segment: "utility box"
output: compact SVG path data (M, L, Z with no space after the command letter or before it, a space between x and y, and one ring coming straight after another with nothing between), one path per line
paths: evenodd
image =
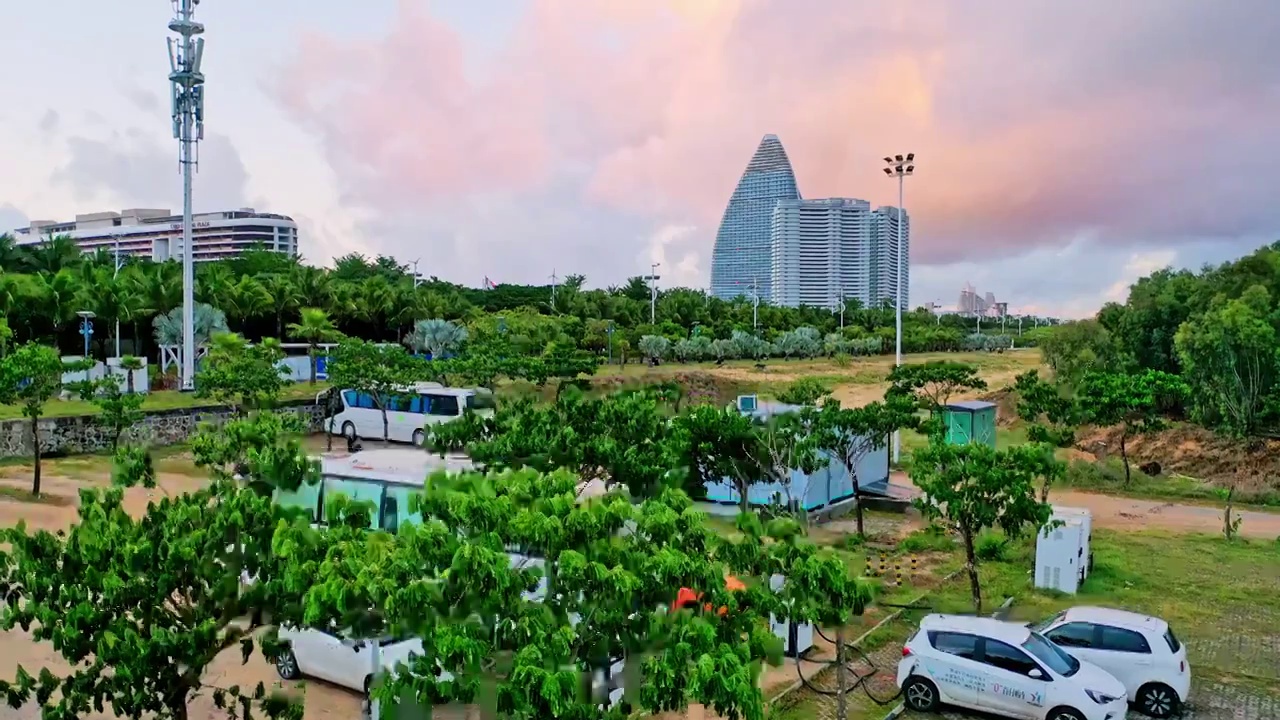
M1082 524L1084 534L1082 546L1080 550L1079 569L1082 583L1091 572L1093 565L1093 556L1091 548L1092 520L1091 513L1088 509L1062 506L1052 506L1051 521L1060 521L1077 520Z
M1055 528L1048 525L1041 529L1037 537L1036 552L1036 564L1034 582L1037 588L1054 590L1073 595L1077 593L1084 577L1084 565L1087 561L1084 549L1086 541L1085 523L1078 517L1054 519L1060 522Z
M814 626L809 623L797 623L784 621L772 615L770 619L773 633L784 641L784 653L787 657L798 658L814 646ZM786 579L781 575L773 575L770 580L771 589L775 592L780 592Z
M947 443L955 445L965 445L973 443L987 445L993 448L996 446L996 431L997 407L994 403L982 401L965 401L948 404L944 409L944 417Z

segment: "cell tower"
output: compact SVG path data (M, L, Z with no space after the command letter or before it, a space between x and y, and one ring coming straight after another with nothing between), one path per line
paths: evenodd
M183 301L181 371L182 390L194 390L195 345L194 340L194 267L192 229L192 176L198 163L197 144L203 138L204 120L204 77L200 69L205 39L196 37L204 32L203 25L193 19L194 11L200 0L171 0L176 16L167 27L179 37L168 37L172 105L173 135L180 143L180 164L183 175L183 230L182 237Z

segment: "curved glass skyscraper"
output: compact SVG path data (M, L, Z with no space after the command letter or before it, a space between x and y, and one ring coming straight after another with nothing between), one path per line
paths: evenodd
M772 295L772 246L771 233L774 210L779 201L801 199L790 162L778 137L771 134L763 138L740 179L723 215L714 246L711 263L711 292L715 297L730 300L740 296L751 297L754 284L761 302L768 302Z

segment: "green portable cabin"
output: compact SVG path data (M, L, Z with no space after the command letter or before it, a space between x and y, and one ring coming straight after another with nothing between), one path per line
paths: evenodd
M996 446L996 429L997 407L994 403L982 401L964 401L949 404L945 408L946 441L951 444L961 445L976 443L987 445L993 448Z

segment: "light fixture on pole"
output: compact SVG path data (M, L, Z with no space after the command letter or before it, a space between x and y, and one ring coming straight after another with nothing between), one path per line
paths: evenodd
M419 287L421 283L421 277L418 271L418 266L421 259L416 259L412 262L413 272L413 286L415 289Z
M93 311L83 310L76 313L81 319L81 323L80 334L84 337L83 346L83 357L87 362L90 357L90 341L93 334L93 329L91 321L96 315ZM91 367L86 362L86 381L91 380Z
M904 179L914 173L914 152L884 157L886 167L882 169L889 177L898 179L898 205L895 217L897 227L895 289L895 367L902 364L902 309L905 292L903 280L903 273L906 253L904 245L904 226L906 222L904 206ZM900 433L895 430L893 440L893 452L892 459L895 464L899 462L901 449Z
M197 144L203 138L204 120L204 76L200 71L205 39L194 37L203 33L203 25L192 18L199 0L171 0L176 16L167 26L180 37L168 37L173 133L180 144L180 163L183 175L182 270L183 283L182 346L182 391L194 390L195 349L194 334L194 260L192 230L192 176L198 162Z
M758 332L758 307L759 303L758 282L758 278L753 277L752 288L753 310L753 332Z
M651 263L651 273L649 277L650 284L651 306L651 325L656 325L656 304L657 294L656 281L661 277L656 274L657 269L662 263Z

